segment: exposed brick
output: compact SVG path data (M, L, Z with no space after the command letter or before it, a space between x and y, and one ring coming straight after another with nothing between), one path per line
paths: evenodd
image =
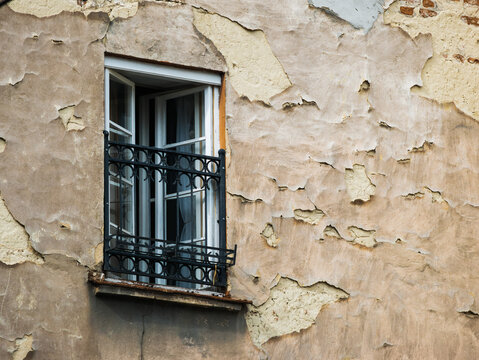
M429 8L433 8L435 7L435 3L431 0L423 0L422 3L424 7Z
M479 26L479 19L478 17L466 16L461 16L461 19L469 25L472 25Z
M409 15L413 15L414 11L414 7L410 7L402 6L400 7L400 11L402 14Z
M470 57L466 60L470 63L473 64L479 64L479 59Z
M433 17L437 15L437 12L433 10L421 8L419 11L420 15L425 18L428 17Z
M463 63L464 63L465 59L465 57L463 55L459 54L454 54L453 57L459 61Z
M464 0L464 3L472 5L479 6L479 0Z

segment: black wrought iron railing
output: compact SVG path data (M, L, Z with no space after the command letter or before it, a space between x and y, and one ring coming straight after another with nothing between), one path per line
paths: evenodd
M205 287L224 288L226 284L226 268L235 265L236 249L226 249L225 166L225 151L220 149L218 157L110 141L105 130L105 171L104 175L105 189L104 215L105 219L104 252L104 271L124 279L152 283L188 287Z

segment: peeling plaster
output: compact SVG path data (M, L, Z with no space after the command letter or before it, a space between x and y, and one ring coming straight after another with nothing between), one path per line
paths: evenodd
M82 5L81 6L77 0L37 0L33 1L29 0L13 0L7 5L14 11L20 13L33 15L37 17L46 17L56 15L64 11L71 12L82 12L86 15L92 12L104 12L108 13L111 20L118 18L127 18L135 15L138 9L138 0L123 0L119 1L111 0L89 0Z
M278 60L273 53L263 31L259 30L249 30L237 23L217 14L212 14L194 8L194 25L198 31L211 41L226 60L232 85L239 95L247 97L251 101L257 100L268 104L271 97L280 93L292 85Z
M431 199L433 203L436 202L440 204L441 204L444 209L448 209L449 208L449 204L448 203L443 197L441 193L442 192L432 190L428 187L425 187L424 190L431 195Z
M447 0L435 0L435 16L423 16L420 12L420 2L413 2L408 5L412 10L410 15L401 12L401 1L394 2L384 14L384 22L392 26L401 28L413 38L420 34L432 34L433 57L427 62L422 71L423 86L413 88L414 93L435 100L440 103L454 102L458 108L479 121L479 105L477 98L479 91L479 71L476 70L477 64L475 60L479 58L479 52L476 41L479 35L479 26L473 22L477 20L477 12L479 3Z
M342 239L342 237L339 233L336 228L330 225L327 225L323 231L323 233L325 236L334 237L340 239Z
M6 140L0 137L0 153L4 152L6 147Z
M271 290L268 300L260 306L248 305L248 310L245 316L247 324L253 343L259 347L270 339L276 337L300 331L308 328L315 323L316 318L323 306L350 297L347 293L324 282L318 282L310 286L302 286L295 281L287 278L281 278L277 284Z
M358 91L360 93L364 93L368 91L369 91L370 87L370 82L368 80L364 80L361 84Z
M467 317L472 319L476 319L479 318L479 313L475 312L471 310L467 310L469 311L459 311L459 313L463 314Z
M323 10L330 14L348 22L354 27L358 29L363 28L367 33L371 28L378 17L383 11L384 0L343 0L339 1L333 0L307 0L311 7L312 6Z
M324 13L306 8L306 0L273 6L263 2L234 3L216 0L198 1L194 3L241 22L246 28L263 30L273 51L298 91L284 91L271 99L271 107L239 97L227 75L226 91L228 166L227 189L246 198L228 196L228 238L242 251L228 277L232 296L249 299L258 306L268 300L271 281L278 272L308 284L319 279L356 292L348 301L319 312L317 324L298 334L273 339L261 345L270 358L318 357L372 359L388 352L388 358L439 358L448 353L467 360L477 358L477 320L469 319L478 309L459 306L450 294L457 290L478 294L475 272L479 211L477 147L478 124L451 105L442 105L411 92L411 87L421 83L421 70L432 53L431 36L423 35L413 39L404 32L378 21L366 35ZM68 12L42 19L15 13L5 6L0 11L4 44L14 56L3 59L2 80L24 78L19 84L2 86L0 134L9 142L0 162L0 187L11 212L25 225L35 247L43 254L62 252L61 264L51 265L52 254L41 267L30 263L8 267L0 288L8 295L0 299L4 336L14 340L36 325L35 344L55 358L57 349L70 349L81 358L140 357L139 346L142 319L126 305L117 307L122 317L112 317L99 301L89 301L84 271L72 258L94 267L93 256L101 254L102 172L103 57L105 52L219 71L227 69L217 49L194 30L192 8L162 1L145 3L132 18L110 23L107 40L102 42L109 19L106 15L86 17ZM204 353L213 358L258 358L243 319L236 323L208 312L197 315L181 311L168 324L153 305L144 337L144 359L165 350L165 357L200 358ZM375 186L374 200L363 206L350 206L343 169L362 163ZM60 124L56 105L76 104L88 127L72 139ZM351 245L350 226L375 230L381 244L372 252ZM311 204L320 204L330 226L309 226L294 219L294 209L311 209ZM258 234L271 221L283 240L278 250L272 250ZM192 326L188 337L176 333L175 322ZM442 212L433 190L450 203L451 211ZM28 298L42 298L46 293L49 301L38 301L38 308L29 312ZM425 198L409 201L401 196L423 191ZM227 337L228 348L218 346L218 332ZM435 142L432 148L416 152L424 141ZM357 91L364 78L370 80L371 88ZM104 323L115 331L115 341L109 338ZM302 103L302 98L317 102L321 109ZM166 329L173 330L159 340L152 337ZM331 237L319 244L313 240L323 235ZM378 351L377 346L386 343L396 345ZM19 278L24 279L26 291L18 288ZM71 225L71 230L61 228L60 221ZM471 73L477 70L463 57ZM185 347L176 339L191 339ZM404 165L395 160L411 156ZM53 83L59 91L45 90ZM30 141L33 136L40 136L41 141ZM450 82L458 80L450 73ZM426 183L431 191L421 189Z
M411 152L416 153L420 152L424 152L433 148L433 142L425 141L424 142L421 146L415 147L414 147L408 151Z
M103 256L104 244L105 243L101 242L94 248L94 260L95 264L99 264L103 262Z
M314 101L310 101L306 100L303 98L302 98L297 102L284 102L282 105L282 110L290 110L295 107L300 106L312 106L319 110L319 108L316 102Z
M407 195L403 195L401 196L407 200L409 200L420 199L424 197L424 193L419 191L418 192L410 193L408 193Z
M390 130L388 129L392 129L392 126L391 126L385 122L383 121L379 121L379 123L378 123L380 127Z
M266 241L269 246L276 248L278 245L280 241L279 237L275 234L274 228L272 224L268 223L265 227L261 233L261 235Z
M31 246L29 236L22 225L15 220L7 208L3 199L0 194L0 261L8 265L12 265L27 262L32 262L38 264L42 264L44 261L35 251Z
M371 181L367 175L364 165L354 164L352 169L345 169L345 179L348 193L352 202L365 202L370 200L371 196L375 194L375 185Z
M325 214L322 210L318 209L310 210L295 209L294 212L294 218L297 220L305 222L314 225L318 224L321 220L322 219L324 218Z
M31 352L33 351L33 336L28 334L23 337L15 340L15 348L13 352L12 353L12 360L22 360L26 359L27 355Z
M347 228L350 232L353 238L352 242L369 248L375 247L377 244L375 237L376 230L366 230L355 226L351 226Z
M75 111L75 106L71 106L65 107L58 110L59 116L67 132L68 131L80 131L84 129L85 128L84 123L81 117L76 117L78 116L74 115Z

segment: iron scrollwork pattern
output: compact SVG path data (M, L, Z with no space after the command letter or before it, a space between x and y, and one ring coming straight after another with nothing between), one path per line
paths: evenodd
M105 147L104 151L105 163L105 204L104 208L105 226L104 251L104 271L128 279L152 283L158 283L157 279L165 279L166 284L199 284L209 287L222 288L226 287L226 268L235 264L236 256L236 249L226 249L225 168L225 151L220 149L218 157L209 156L152 147L108 141L108 132L105 131ZM117 226L112 230L110 223L110 181L113 177L120 185L122 181L132 184L145 182L179 185L188 191L204 190L204 194L215 192L217 194L219 218L215 221L219 235L219 246L210 246L207 237L202 244L186 241L177 237L173 239L139 236L136 228L128 233L123 215L117 216ZM121 205L128 201L120 190L117 200ZM139 207L138 199L134 198L132 206Z

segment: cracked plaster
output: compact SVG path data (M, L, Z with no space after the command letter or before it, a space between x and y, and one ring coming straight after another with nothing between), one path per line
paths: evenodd
M363 28L366 32L369 31L378 17L383 12L384 0L360 0L362 1L354 0L344 0L340 1L330 0L308 0L308 2L311 6L322 9L328 13L346 21L356 28Z
M13 0L7 5L15 12L33 15L37 17L46 17L56 15L64 11L71 12L82 12L86 15L92 12L104 12L108 13L111 20L118 18L127 18L135 15L137 11L139 0L123 0L119 1L109 0L88 0L81 6L80 1L74 0L37 0L33 1L27 0Z
M326 226L323 232L324 235L326 236L333 237L337 238L342 239L342 238L337 229L330 225L329 225L327 226Z
M15 348L13 352L12 353L12 360L22 360L26 359L26 358L29 353L33 351L33 339L32 335L27 334L23 337L15 340Z
M8 6L0 9L2 41L13 56L0 58L0 110L5 121L0 122L0 135L8 141L0 160L0 190L12 213L31 235L32 244L46 257L42 267L28 262L14 266L3 265L0 334L10 341L31 332L44 358L58 359L57 348L69 349L81 358L139 358L142 310L119 302L104 303L91 298L84 282L86 267L78 264L96 265L95 248L102 237L102 81L104 52L221 71L228 70L224 53L194 29L194 14L200 6L229 25L238 22L241 43L252 28L262 32L269 47L293 86L270 98L271 108L241 96L226 73L227 184L228 196L228 245L238 245L237 264L230 269L231 294L259 305L268 302L270 287L278 273L306 285L324 281L351 292L348 300L323 307L307 331L271 338L261 345L265 356L276 358L383 358L386 351L389 358L477 358L478 318L468 318L478 311L472 305L479 291L474 271L478 255L479 185L477 148L478 124L460 104L443 103L418 95L416 88L428 84L422 68L435 56L439 32L413 37L378 20L367 34L320 11L311 11L306 2L226 2L218 0L199 0L181 4L168 2L141 3L135 16L111 22L105 14L62 13L41 19L13 12ZM144 358L161 352L167 356L250 358L259 357L242 319L175 309L161 313L145 304L146 320L143 345ZM352 205L343 172L353 164L363 164L371 183L375 184L374 200ZM472 97L466 90L476 87L474 67L465 60L463 72L447 72L448 82L466 82L450 93L467 100ZM375 230L374 238L382 244L371 251L336 238L349 235L351 226ZM75 113L86 123L83 131L68 131L58 122L58 107L76 103ZM281 245L274 250L260 243L259 231L269 222L281 235ZM294 219L294 209L321 209L326 215L317 226ZM449 204L447 209L432 201L434 190ZM39 298L38 303L18 309L18 298L26 305L29 298ZM436 19L406 19L422 26ZM419 192L425 192L424 198L408 199L405 195ZM218 346L218 337L228 336L228 346ZM367 79L370 89L357 92ZM443 92L439 80L433 90ZM435 145L417 152L427 142ZM15 286L23 278L26 286ZM250 63L240 64L246 72ZM158 337L168 327L167 336Z
M195 18L194 24L200 33L213 42L219 52L223 55L228 66L228 71L232 85L239 95L248 97L251 101L258 100L268 104L271 97L280 93L290 87L291 83L278 60L273 53L262 30L249 30L237 23L217 14L211 14L204 11L194 9Z
M59 116L60 118L62 123L67 131L77 131L82 130L85 128L83 120L79 117L75 115L74 116L75 110L75 106L69 106L58 110Z
M474 59L479 58L479 54L476 40L479 33L479 28L477 24L465 22L466 18L476 19L479 4L469 1L437 0L433 2L437 16L429 17L422 17L419 13L419 2L412 2L411 6L415 9L412 17L400 12L401 1L395 1L384 14L384 23L400 28L414 38L419 34L431 34L434 52L431 58L425 65L422 71L423 84L414 88L414 92L422 96L444 103L454 102L459 109L479 121L479 105L476 100L479 93L479 73L476 68L478 66Z
M309 210L295 209L294 211L294 215L295 219L301 221L314 225L318 224L324 217L325 216L324 212L319 209Z
M269 246L275 248L277 247L280 241L280 240L276 233L275 232L272 224L268 223L265 227L261 233L261 235L266 241Z
M280 278L277 284L271 289L269 297L267 301L259 306L248 305L248 311L246 315L246 321L254 344L259 347L271 338L300 331L309 327L314 323L318 314L325 305L335 302L339 300L348 298L348 294L342 290L323 282L316 283L310 286L302 286L295 281L287 278Z
M19 264L27 261L38 264L42 264L44 261L34 250L31 245L29 236L22 225L15 220L7 208L4 199L0 196L0 262L9 265Z
M345 180L347 188L348 193L352 202L360 201L365 202L370 200L371 196L375 194L375 186L367 175L365 167L362 165L354 164L352 169L345 169Z
M376 244L376 240L374 236L376 231L372 230L367 230L354 226L350 226L348 229L350 232L353 238L353 242L360 245L370 248L375 247L377 243Z

